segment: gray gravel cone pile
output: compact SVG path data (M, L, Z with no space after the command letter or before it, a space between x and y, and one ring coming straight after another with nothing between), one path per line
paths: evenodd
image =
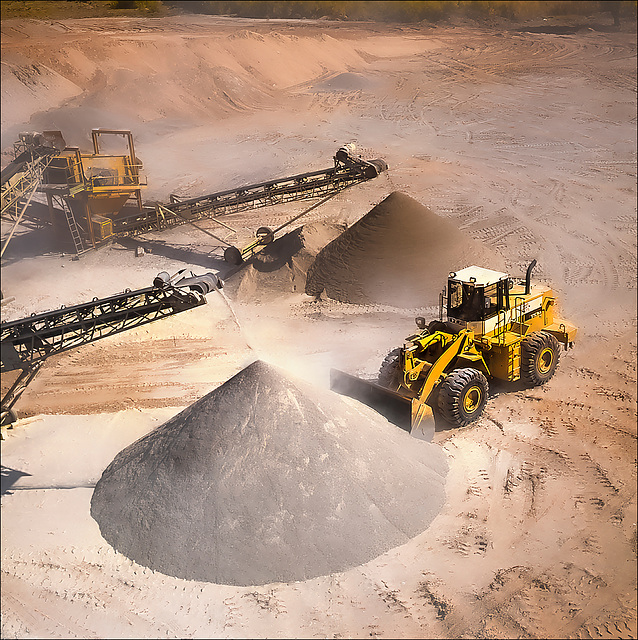
M304 580L358 566L405 542L427 528L444 503L445 457L439 447L414 439L367 408L328 391L286 378L281 371L259 360L161 426L120 452L102 475L92 496L91 513L106 540L117 550L142 565L175 577L241 586Z

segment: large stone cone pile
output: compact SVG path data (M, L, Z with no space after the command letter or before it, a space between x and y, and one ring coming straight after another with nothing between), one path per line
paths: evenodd
M325 390L287 379L277 369L258 361L179 414L118 454L97 483L91 503L91 514L98 523L104 538L115 548L138 563L172 576L235 585L251 585L308 579L357 566L406 541L425 529L443 506L446 460L438 447L412 438L368 409Z
M306 291L307 295L318 296L325 292L326 297L343 302L361 304L382 304L405 308L421 307L438 303L438 295L445 285L449 273L474 264L500 270L504 265L503 260L493 251L457 228L452 222L436 215L429 209L404 193L393 192L362 218L321 250L307 273Z

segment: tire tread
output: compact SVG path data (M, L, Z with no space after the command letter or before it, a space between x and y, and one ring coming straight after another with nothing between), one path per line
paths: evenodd
M543 331L538 331L527 337L521 342L521 379L526 383L533 386L537 386L545 383L553 376L559 361L559 344L555 337L551 334ZM540 351L547 347L552 348L554 355L554 364L548 376L541 376L537 370L536 363L536 358Z
M448 422L457 427L465 426L479 417L484 409L481 409L470 421L465 417L460 410L460 396L464 388L469 384L474 381L480 382L487 399L488 383L483 373L476 369L466 368L453 371L440 386L438 394L438 406L441 414Z
M399 381L399 357L400 359L401 348L395 348L386 355L380 367L378 375L378 383L381 385L389 388L396 384L398 387Z

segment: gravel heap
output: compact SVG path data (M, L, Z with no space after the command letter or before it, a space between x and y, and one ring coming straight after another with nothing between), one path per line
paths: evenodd
M404 308L412 308L438 304L438 295L445 285L450 271L456 271L473 264L499 269L505 266L502 258L460 230L450 221L440 217L408 195L397 191L392 193L368 213L321 250L308 271L305 290L308 295L319 296L324 292L327 297L338 301L357 304L381 304Z
M278 238L258 253L236 274L226 280L225 291L235 300L242 302L270 302L278 298L288 296L293 293L304 293L307 272L321 248L336 237L343 231L343 227L332 223L315 222L296 229Z
M91 502L91 513L106 540L120 552L143 566L180 578L243 586L304 580L358 566L403 543L426 529L444 504L447 463L440 448L413 438L369 409L326 390L288 379L277 369L257 360L230 380L118 454L97 483Z

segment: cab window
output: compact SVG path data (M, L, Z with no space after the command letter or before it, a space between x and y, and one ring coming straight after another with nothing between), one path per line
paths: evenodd
M448 316L454 318L468 322L487 320L497 315L499 311L508 308L507 299L505 292L506 280L483 287L469 283L450 281L448 291Z
M483 317L480 319L488 319L496 315L499 309L499 304L498 285L495 283L484 288L484 304Z
M451 317L466 321L474 321L482 319L483 311L483 289L480 287L475 287L474 284L449 281L448 314Z

